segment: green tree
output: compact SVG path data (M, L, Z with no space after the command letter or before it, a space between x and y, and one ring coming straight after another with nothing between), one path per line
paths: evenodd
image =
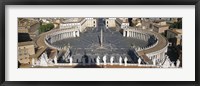
M39 33L47 32L48 31L54 28L54 25L51 23L49 23L45 25L41 25L38 29L39 29Z
M171 23L170 28L177 28L182 29L182 19L180 18L178 18L178 21L173 23Z

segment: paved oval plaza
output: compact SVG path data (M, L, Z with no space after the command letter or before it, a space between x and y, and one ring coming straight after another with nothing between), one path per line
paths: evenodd
M42 45L44 48L39 54L39 58L35 57L31 59L31 63L32 67L67 67L71 67L90 68L88 67L103 68L107 67L110 68L153 68L172 67L176 66L171 62L166 54L167 50L169 44L165 37L161 36L161 34L156 33L152 31L148 30L141 29L141 27L130 27L127 21L123 21L117 18L113 19L99 18L80 18L76 22L64 23L67 25L60 25L60 28L46 32L46 33L41 34L37 40L37 45L41 47ZM110 27L109 23L113 22L120 23L120 26L114 27ZM176 63L178 65L180 65Z

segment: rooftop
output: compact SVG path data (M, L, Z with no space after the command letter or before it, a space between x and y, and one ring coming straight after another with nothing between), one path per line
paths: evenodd
M34 45L34 42L32 41L28 41L26 42L20 42L19 41L18 46L23 46L30 45Z
M182 34L182 29L171 29L168 31L170 31L176 34Z
M159 27L166 27L171 26L165 22L165 21L164 21L157 23L153 23L154 26Z
M62 19L61 23L77 23L84 19L85 18L67 18L63 20Z

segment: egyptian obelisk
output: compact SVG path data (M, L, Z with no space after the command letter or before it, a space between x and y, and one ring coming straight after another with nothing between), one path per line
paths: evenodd
M101 28L101 48L103 45L103 32Z

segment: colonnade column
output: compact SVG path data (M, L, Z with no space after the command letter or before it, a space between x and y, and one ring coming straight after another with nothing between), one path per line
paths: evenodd
M144 36L146 35L142 34L142 40L145 40L145 37Z
M131 37L133 37L133 30L131 33Z
M79 31L77 31L77 35L79 38L80 34Z
M57 41L62 40L66 38L73 37L79 37L80 36L80 32L78 31L72 31L70 32L66 32L58 34L57 33L51 34L46 37L46 39L50 38L49 42L52 43L56 42Z
M66 35L67 39L69 36L69 32L67 32Z
M123 34L124 38L126 36L125 32L127 32L123 30Z
M76 37L76 33L75 32L77 31L73 31L73 37Z
M144 36L144 40L147 41L147 37L145 33Z
M127 37L129 37L129 32L131 31L127 31Z
M140 33L138 33L138 39L140 39Z

